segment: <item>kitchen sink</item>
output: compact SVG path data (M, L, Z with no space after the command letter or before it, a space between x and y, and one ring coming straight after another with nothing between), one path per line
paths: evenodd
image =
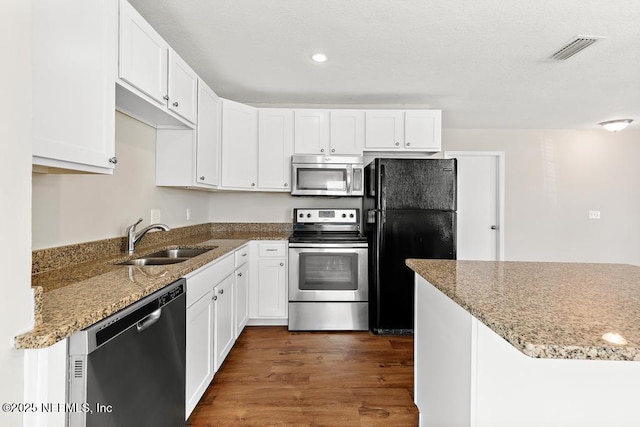
M202 248L180 248L168 249L152 253L133 259L118 263L116 265L134 265L138 266L153 265L166 265L180 263L214 249L217 247Z
M143 258L167 258L171 259L182 258L192 258L214 249L215 247L210 248L182 248L168 249L152 253L144 256Z

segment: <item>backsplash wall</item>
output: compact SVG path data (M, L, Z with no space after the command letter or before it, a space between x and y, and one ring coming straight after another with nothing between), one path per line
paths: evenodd
M34 250L102 239L123 236L126 227L141 217L145 220L139 227L150 225L150 209L161 209L161 221L171 227L177 227L209 222L209 193L201 191L155 187L155 129L121 113L116 113L116 152L118 163L113 175L74 174L70 175L44 174L33 174L33 192L32 245ZM186 220L186 208L191 209L191 221Z

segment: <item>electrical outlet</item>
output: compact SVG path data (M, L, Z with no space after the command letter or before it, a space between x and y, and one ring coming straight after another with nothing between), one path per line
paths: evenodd
M161 221L161 213L160 209L151 209L150 214L150 223L153 224L160 223Z
M191 220L191 210L190 208L186 208L186 219L187 221Z
M600 211L594 210L590 210L588 213L588 218L590 219L599 220L600 218Z

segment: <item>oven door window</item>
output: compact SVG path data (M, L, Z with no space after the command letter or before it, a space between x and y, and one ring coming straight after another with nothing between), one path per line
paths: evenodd
M299 289L310 291L356 291L358 287L358 254L350 253L341 254L321 253L301 253L299 261Z
M323 190L346 191L347 187L347 170L343 168L339 169L321 168L297 168L297 188L303 190Z

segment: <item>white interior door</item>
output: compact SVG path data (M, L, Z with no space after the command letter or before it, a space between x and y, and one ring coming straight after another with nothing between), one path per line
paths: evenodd
M464 260L504 260L503 238L504 234L504 193L503 189L504 163L504 153L494 152L445 152L445 158L457 158L458 205L457 216L457 259Z

